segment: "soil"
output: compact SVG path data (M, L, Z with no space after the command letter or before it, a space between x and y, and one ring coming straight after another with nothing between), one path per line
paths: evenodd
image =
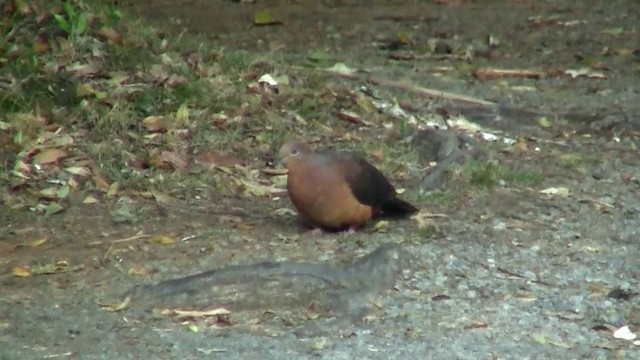
M485 158L510 168L540 169L542 177L532 185L501 176L494 187L464 185L453 176L425 185L429 171L400 183L409 192L436 186L448 197L420 196L416 204L429 213L446 215L422 220L392 220L380 232L373 224L359 233L308 234L293 216L274 215L275 210L290 206L287 197L254 199L207 194L167 205L150 202L137 205L141 222L114 223L110 205L72 207L60 215L45 217L25 212L1 211L0 280L0 359L62 358L107 359L166 358L195 359L205 358L452 359L640 359L640 343L613 337L613 332L624 325L640 334L640 140L640 50L639 45L640 3L632 1L336 1L314 2L313 6L295 2L266 2L131 0L120 5L171 31L178 29L208 33L210 40L228 48L275 54L292 63L306 60L312 49L320 49L338 61L385 78L490 101L498 105L488 107L437 100L399 89L392 89L403 103L411 103L416 114L426 115L438 111L452 118L459 114L493 132L519 141L517 146L460 137L432 142L421 134L411 135L424 163L438 158L443 143L464 152L463 160ZM475 67L538 70L546 75L539 78L506 77L486 79L453 69L465 63ZM165 315L151 310L160 298L162 304L197 308L226 307L230 314L205 317ZM26 264L56 264L67 271L44 276L15 277L11 269ZM267 6L284 24L262 27L250 24L254 12ZM167 245L150 244L134 234L168 234L182 241ZM98 304L117 303L129 295L130 308L115 312L104 311ZM14 245L45 236L46 245L5 251ZM588 63L591 75L574 77L563 71L583 69ZM411 46L395 43L401 33L411 33ZM561 189L559 194L542 193L544 189ZM552 126L540 122L541 117L549 118Z

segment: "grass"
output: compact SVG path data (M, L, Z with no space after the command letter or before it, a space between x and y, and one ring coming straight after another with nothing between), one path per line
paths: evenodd
M560 165L568 169L578 169L599 163L600 159L592 155L581 154L577 153L563 153L558 156L558 160Z
M184 31L162 31L101 0L67 0L63 2L9 0L12 14L0 24L0 66L0 95L0 154L9 154L10 171L0 172L0 186L13 194L9 206L15 209L43 208L53 203L68 206L66 197L55 199L39 195L41 190L53 185L105 197L135 196L152 190L180 197L200 191L231 193L238 188L238 177L255 177L269 155L286 139L296 137L320 139L325 146L335 143L334 139L350 139L355 132L363 141L347 141L344 149L364 151L374 144L385 154L380 165L388 173L415 159L406 146L388 146L370 129L363 129L335 118L337 109L358 109L352 94L352 85L330 79L326 75L300 67L291 68L278 54L259 54L222 48L209 38ZM206 168L194 171L193 158L208 152L230 155L243 160L248 169L223 172ZM265 73L297 80L276 94L260 94L255 91L256 79ZM164 129L150 129L147 120L161 117ZM34 160L39 153L44 160Z
M518 185L532 185L538 183L544 179L544 174L540 168L516 166L512 164L506 165L501 164L494 160L485 161L469 160L463 167L461 174L471 184L484 187L492 187L497 185L501 182L510 183Z

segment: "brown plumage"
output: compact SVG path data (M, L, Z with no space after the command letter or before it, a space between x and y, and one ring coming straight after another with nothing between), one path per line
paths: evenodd
M301 217L312 226L334 231L359 228L375 215L400 216L409 214L419 211L414 206L398 198L395 189L381 172L365 160L354 155L326 150L314 152L307 144L297 141L286 142L280 149L279 157L288 169L287 189L291 200Z

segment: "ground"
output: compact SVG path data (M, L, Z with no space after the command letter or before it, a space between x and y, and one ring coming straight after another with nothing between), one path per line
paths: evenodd
M640 358L640 342L620 335L626 325L632 333L640 334L640 156L640 76L640 5L632 1L345 1L307 2L125 0L117 3L69 1L55 10L38 2L10 1L3 6L1 90L0 147L2 201L0 216L0 358L144 358L279 358L633 359ZM375 220L359 232L310 234L299 222L283 189L283 177L270 174L278 145L292 136L307 139L317 148L329 147L361 153L378 166L421 212L404 220ZM183 309L228 309L230 314L178 316L151 310L158 304ZM257 80L267 73L278 82L277 88ZM182 277L221 268L190 280Z

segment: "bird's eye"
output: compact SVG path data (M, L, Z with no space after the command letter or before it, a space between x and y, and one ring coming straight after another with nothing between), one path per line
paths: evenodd
M297 149L292 149L290 154L293 156L297 156L299 154L299 150Z

